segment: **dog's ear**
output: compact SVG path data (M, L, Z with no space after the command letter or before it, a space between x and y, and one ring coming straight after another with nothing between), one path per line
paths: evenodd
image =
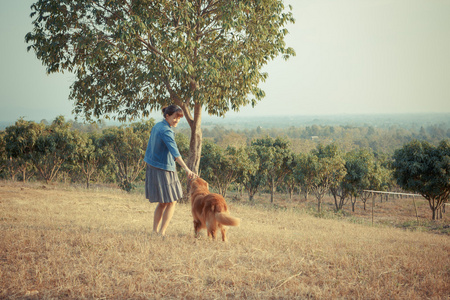
M188 178L188 185L192 188L199 187L197 186L201 185L201 181L197 180L200 178L198 177L194 177L196 178Z
M196 180L198 181L198 185L203 187L204 186L206 185L206 180L205 182L202 178L198 177Z

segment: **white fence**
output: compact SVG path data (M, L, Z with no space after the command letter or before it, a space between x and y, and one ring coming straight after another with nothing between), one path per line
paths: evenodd
M372 226L374 222L374 214L375 198L375 194L387 194L404 196L408 196L413 198L414 207L417 221L419 224L419 220L417 208L415 200L416 197L423 197L422 195L416 194L407 193L389 192L381 191L367 190L363 190L363 192L370 193L372 194Z

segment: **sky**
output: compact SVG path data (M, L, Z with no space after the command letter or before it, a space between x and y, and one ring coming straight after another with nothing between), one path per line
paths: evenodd
M311 115L396 114L423 113L450 113L450 0L287 0L284 4L292 4L296 23L288 26L289 34L286 38L287 45L294 48L297 55L286 61L280 58L270 62L264 69L269 75L267 81L259 86L266 92L266 97L253 108L249 106L242 108L239 113L229 113L225 116L238 117L282 115ZM27 53L24 37L32 28L30 16L32 0L0 0L0 121L14 121L23 116L27 120L39 121L43 119L52 120L59 115L63 115L68 119L74 119L72 101L68 100L71 86L75 79L73 74L46 74L45 68L32 51Z

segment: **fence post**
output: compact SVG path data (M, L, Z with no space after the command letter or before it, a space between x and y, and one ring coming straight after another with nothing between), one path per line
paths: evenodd
M417 209L415 201L415 197L413 194L413 200L415 211L417 222L419 226L419 221Z
M372 192L372 225L373 227L374 219L374 209L375 197L375 193Z

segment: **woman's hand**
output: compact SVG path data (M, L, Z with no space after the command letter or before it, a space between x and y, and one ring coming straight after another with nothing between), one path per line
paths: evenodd
M181 167L185 170L188 177L190 179L198 177L198 175L190 170L187 166L183 160L181 156L175 159Z
M190 170L190 169L187 168L186 171L188 178L191 179L198 177L198 175Z

